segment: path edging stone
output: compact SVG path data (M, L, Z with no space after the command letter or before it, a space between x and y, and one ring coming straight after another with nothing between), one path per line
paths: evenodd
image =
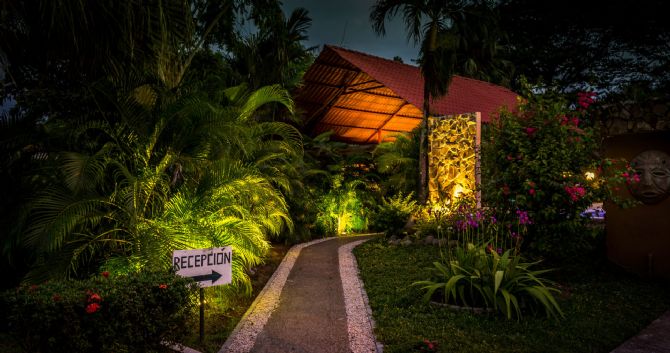
M250 352L254 345L257 337L263 329L272 313L278 305L282 290L291 271L302 249L308 246L314 245L329 240L336 238L330 237L295 245L288 251L281 263L254 301L218 352L219 353L246 353Z

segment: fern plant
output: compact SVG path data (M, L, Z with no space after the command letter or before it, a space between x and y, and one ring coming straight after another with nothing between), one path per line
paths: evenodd
M377 231L383 231L387 236L396 235L401 231L406 224L412 214L416 212L418 208L417 202L413 198L413 193L405 195L401 192L394 196L382 198L382 203L377 205L377 209L372 218L371 229Z
M142 104L135 96L117 101L118 122L90 121L71 129L71 139L97 139L90 151L65 151L49 156L58 167L59 181L39 192L29 205L21 244L38 253L38 262L26 280L36 281L52 277L77 277L101 267L117 272L127 272L146 269L165 270L170 268L169 258L173 250L230 245L234 248L233 281L250 289L250 282L244 270L260 263L269 247L268 238L292 227L284 194L291 192L290 164L302 154L300 135L291 125L275 122L259 123L254 116L256 110L268 103L280 103L292 111L292 102L286 91L274 85L249 93L242 87L227 89L221 102L202 101L199 97L160 95L153 105Z

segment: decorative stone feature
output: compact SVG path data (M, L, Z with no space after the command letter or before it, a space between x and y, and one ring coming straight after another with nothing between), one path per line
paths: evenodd
M481 121L479 113L469 113L454 116L432 117L428 119L429 143L428 157L429 165L429 201L435 205L449 206L459 197L471 194L476 190L479 161L478 151L481 127Z

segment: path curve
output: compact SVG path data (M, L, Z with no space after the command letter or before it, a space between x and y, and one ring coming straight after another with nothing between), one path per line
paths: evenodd
M341 305L346 313L346 334L342 337L348 337L348 351L355 353L364 353L381 352L381 346L375 342L373 331L374 325L365 292L358 276L358 268L355 258L352 253L353 248L371 238L351 242L356 238L349 237L345 238L331 238L321 239L297 245L291 248L282 262L219 351L219 353L248 353L260 348L254 347L262 336L261 345L267 346L268 340L272 340L273 335L263 332L271 317L281 304L281 296L288 278L302 251L307 247L328 241L337 242L337 260L339 264L339 280L344 298L344 303L334 303L333 305ZM276 320L268 329L276 330ZM332 347L323 347L327 351L336 349ZM282 347L276 347L280 352ZM348 242L342 245L342 241Z

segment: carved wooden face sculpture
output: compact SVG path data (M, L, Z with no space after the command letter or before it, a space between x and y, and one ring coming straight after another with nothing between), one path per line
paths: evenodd
M670 156L662 151L654 150L647 150L637 155L631 162L632 167L635 169L640 178L640 182L630 189L631 194L637 199L646 204L655 204L665 199L670 193Z

